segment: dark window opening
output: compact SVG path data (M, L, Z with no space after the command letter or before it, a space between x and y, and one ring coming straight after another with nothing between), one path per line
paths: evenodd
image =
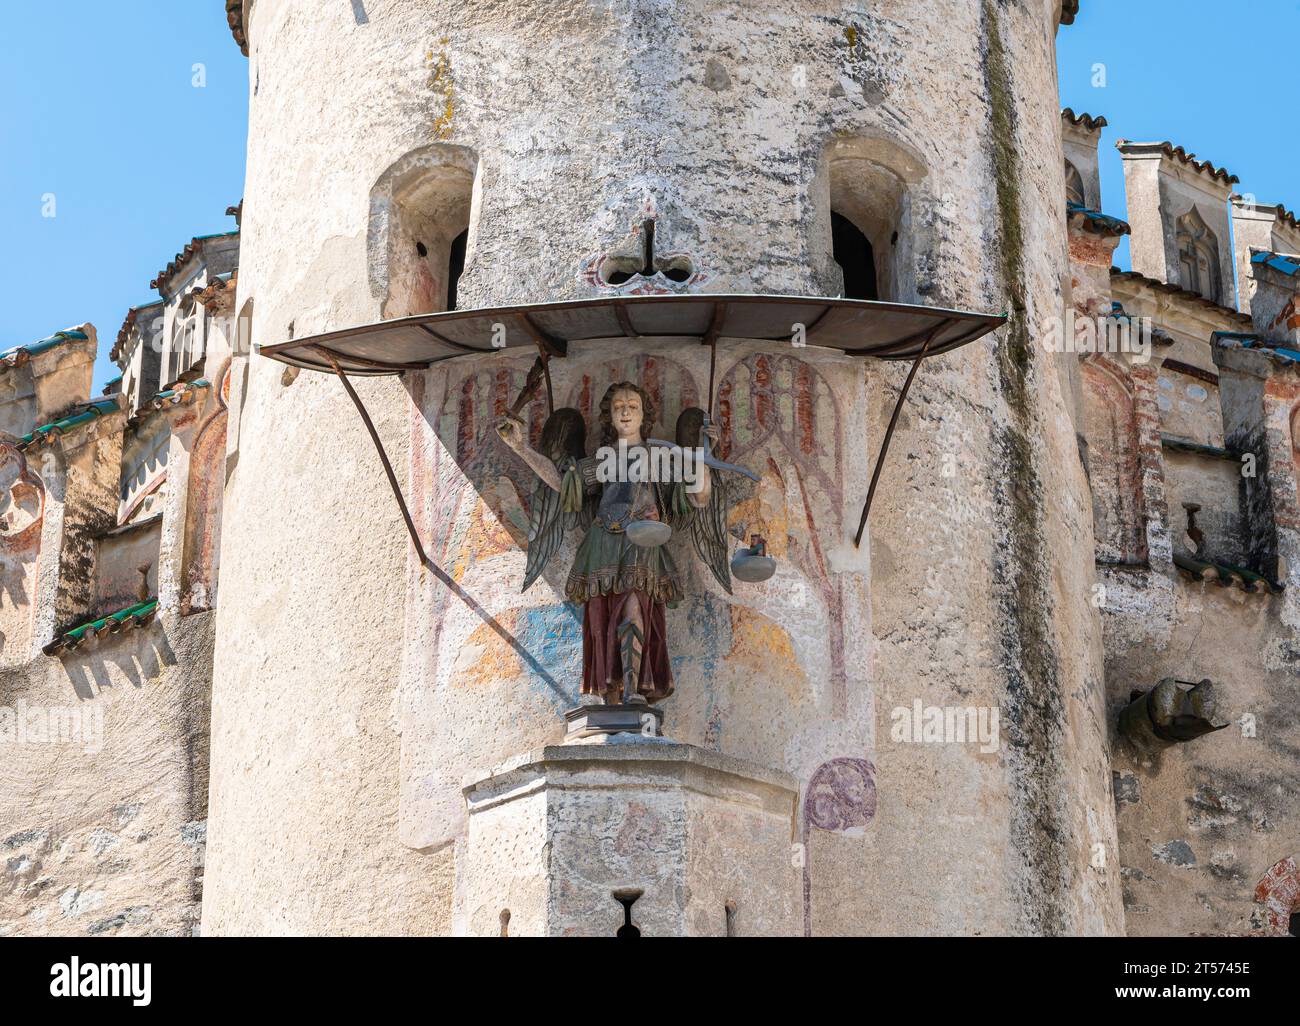
M417 241L416 247L417 253L421 258L427 257L428 253L427 248L423 242Z
M868 239L849 219L837 213L831 212L833 257L843 272L844 285L843 294L845 298L868 300L878 300L876 273L873 249Z
M468 228L453 239L450 248L448 268L447 310L453 310L457 308L457 295L458 283L464 269L468 237Z
M1300 909L1293 913L1290 918L1288 932L1291 937L1300 937Z
M639 888L620 888L611 892L614 899L622 905L624 914L624 923L616 930L616 937L625 939L641 937L640 929L632 923L632 908L635 903L643 894L643 890Z

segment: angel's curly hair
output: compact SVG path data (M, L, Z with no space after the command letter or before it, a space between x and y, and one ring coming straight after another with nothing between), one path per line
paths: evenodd
M655 421L657 410L648 392L637 384L629 381L621 381L610 385L600 402L599 409L600 447L616 445L618 435L612 425L611 404L613 396L619 391L635 392L641 399L643 411L643 422L641 428L642 440L648 437L650 428Z

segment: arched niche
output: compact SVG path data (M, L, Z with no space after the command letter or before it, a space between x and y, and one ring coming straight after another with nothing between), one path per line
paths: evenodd
M1221 301L1221 282L1218 237L1202 217L1195 206L1176 221L1176 242L1178 254L1181 287L1199 294L1216 303Z
M1127 374L1108 360L1094 356L1082 362L1084 410L1084 429L1087 442L1088 473L1093 505L1096 557L1105 563L1142 564L1148 560L1141 488L1141 471L1137 441L1137 419L1132 384Z
M243 304L240 310L232 337L232 356L247 356L252 352L253 333L254 300L249 298Z
M919 153L898 141L881 137L846 136L833 139L826 147L814 184L815 215L813 261L829 293L861 298L901 301L913 298L903 290L913 261L915 242L912 230L912 208L918 186L925 180L929 170ZM861 263L868 258L874 275L874 290L858 285Z
M200 429L192 448L189 469L181 607L182 615L215 607L220 553L221 519L224 493L228 414L223 390L217 393L218 407Z
M388 318L455 309L459 276L472 256L473 227L476 222L476 183L479 165L477 154L467 147L433 143L405 154L382 174L371 191L368 237L368 260L372 294L380 301L381 317Z
M1083 207L1087 207L1085 186L1081 174L1075 165L1068 160L1064 161L1064 171L1067 203L1074 204Z

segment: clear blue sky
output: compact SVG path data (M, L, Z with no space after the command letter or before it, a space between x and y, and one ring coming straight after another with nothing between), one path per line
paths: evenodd
M1259 203L1300 209L1300 144L1293 126L1296 59L1291 52L1300 33L1300 4L1292 0L1253 0L1237 3L1207 0L1082 0L1080 14L1073 26L1063 26L1058 36L1058 69L1062 106L1108 118L1101 140L1102 205L1106 214L1126 216L1122 166L1114 141L1169 141L1239 176L1236 192L1253 193ZM1105 64L1105 87L1093 86L1093 65ZM1117 253L1117 263L1128 268L1127 239Z
M149 282L193 236L233 228L223 211L240 199L244 174L248 65L230 38L220 0L47 0L44 4L6 3L0 57L0 154L0 223L4 237L0 252L0 349L39 339L60 328L90 320L102 334L95 390L116 374L106 356L128 307L150 299ZM1206 0L1083 0L1080 17L1058 35L1061 103L1109 119L1102 138L1104 212L1125 216L1123 181L1114 139L1169 139L1241 176L1240 192L1253 192L1261 202L1300 206L1299 148L1288 108L1295 62L1289 49L1300 35L1300 5L1293 0L1252 0L1248 6ZM54 193L57 217L42 218L42 196ZM192 86L195 63L206 66L206 86ZM1105 64L1106 86L1093 87L1094 64Z
M94 392L118 373L106 357L128 308L151 298L150 282L194 235L234 229L224 210L240 201L244 177L249 67L229 33L221 0L47 0L43 3L5 3L0 31L0 156L0 350L39 339L70 325L91 321L101 335ZM54 193L56 217L42 217L43 195ZM194 64L206 66L206 86L194 88Z

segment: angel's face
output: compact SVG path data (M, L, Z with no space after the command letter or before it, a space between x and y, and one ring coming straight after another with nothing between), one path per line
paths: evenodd
M611 397L610 406L610 413L612 425L619 439L631 444L641 442L641 430L644 418L644 412L640 395L634 391L620 390Z

